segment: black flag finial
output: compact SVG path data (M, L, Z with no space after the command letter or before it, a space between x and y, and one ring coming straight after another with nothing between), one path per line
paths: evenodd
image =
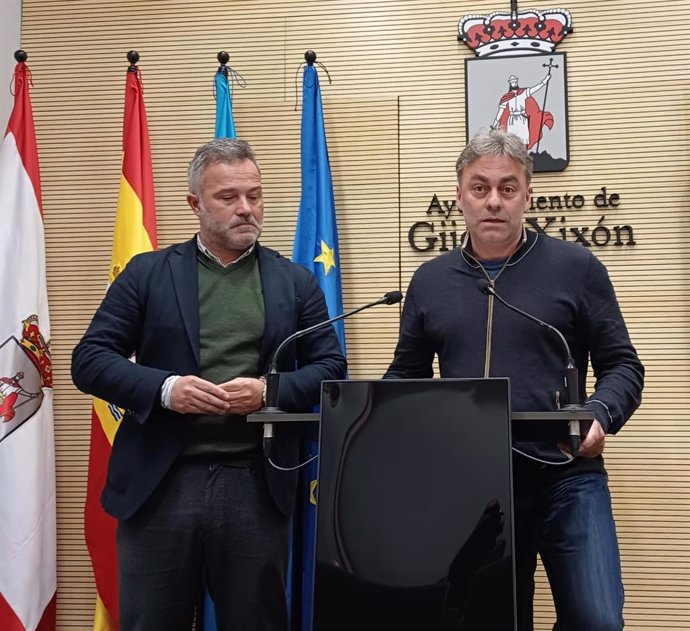
M130 63L128 70L128 72L138 72L138 69L136 65L140 58L138 52L134 50L127 51L127 58Z

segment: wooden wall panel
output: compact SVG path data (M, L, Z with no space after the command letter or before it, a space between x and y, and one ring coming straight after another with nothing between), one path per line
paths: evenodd
M455 39L458 19L465 14L509 9L508 0L329 0L201 0L192 3L179 0L24 0L22 39L34 77L33 97L42 169L53 338L58 479L59 630L90 629L94 588L82 535L82 513L88 452L90 400L74 390L69 377L69 355L105 290L120 171L120 144L127 49L139 50L150 125L161 247L186 238L195 230L194 218L184 203L186 165L195 148L213 134L212 79L218 50L229 50L232 65L247 78L247 89L234 91L237 131L255 144L265 177L267 227L262 241L290 255L299 196L299 111L295 111L295 72L306 48L314 48L333 76L332 86L321 76L339 225L345 307L353 307L397 287L404 289L414 269L436 252L415 253L406 241L410 224L424 219L433 193L446 200L454 198L454 161L465 139L464 61L472 53ZM563 5L572 12L575 30L557 49L568 54L571 163L565 172L535 175L535 195L586 194L586 208L552 213L569 226L595 226L604 213L606 226L633 225L637 246L593 247L610 271L634 341L648 369L644 403L627 427L607 444L607 460L622 550L627 597L626 628L640 631L690 628L690 432L687 421L690 385L690 259L687 246L690 229L689 47L690 1L571 0ZM377 377L386 369L397 335L398 308L375 309L346 324L351 377ZM549 629L553 618L543 573L537 597L537 629ZM589 201L602 185L621 195L620 207L598 211ZM539 9L555 4L535 1ZM544 219L545 211L529 214Z

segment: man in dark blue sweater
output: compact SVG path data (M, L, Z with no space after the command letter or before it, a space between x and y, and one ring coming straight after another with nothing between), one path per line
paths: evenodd
M537 554L542 558L551 586L557 614L556 631L620 631L623 626L623 592L618 545L602 454L607 434L617 433L639 405L645 372L632 345L608 274L602 263L586 248L526 230L522 218L530 205L532 161L523 143L514 135L492 130L475 135L457 160L457 203L468 227L460 247L423 264L413 275L406 297L395 356L386 376L396 378L432 378L434 356L438 356L441 378L510 377L513 411L549 411L559 409L563 390L564 346L555 334L508 309L480 290L489 282L501 298L557 328L566 339L579 372L578 398L596 417L583 439L578 457L573 458L567 447L547 440L514 444L514 481L518 630L529 631L533 628L532 608ZM590 360L595 379L594 392L586 394L586 374Z

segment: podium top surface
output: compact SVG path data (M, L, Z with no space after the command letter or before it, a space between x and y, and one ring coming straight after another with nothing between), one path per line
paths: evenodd
M594 413L590 410L554 410L556 411L526 412L511 412L511 419L515 421L551 422L576 421L590 421L594 419ZM320 419L320 414L316 413L306 413L262 412L261 411L247 415L247 422L252 423L273 423L296 422L318 422Z

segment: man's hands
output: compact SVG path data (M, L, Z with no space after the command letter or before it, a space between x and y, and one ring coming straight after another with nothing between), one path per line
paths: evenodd
M595 419L593 422L587 435L581 444L580 451L580 456L587 458L591 458L596 457L602 454L604 450L606 435L600 423Z
M256 378L239 377L224 383L219 386L228 396L229 412L244 415L257 411L263 406L263 397L264 385L262 381Z
M579 457L593 458L602 454L604 450L606 435L600 423L595 418L587 435L582 441L579 453ZM559 447L564 451L570 453L570 449L568 445L559 443Z
M236 414L245 415L260 409L263 403L263 384L259 379L240 377L218 385L192 375L179 377L174 383L171 392L170 409L180 413L209 414Z

